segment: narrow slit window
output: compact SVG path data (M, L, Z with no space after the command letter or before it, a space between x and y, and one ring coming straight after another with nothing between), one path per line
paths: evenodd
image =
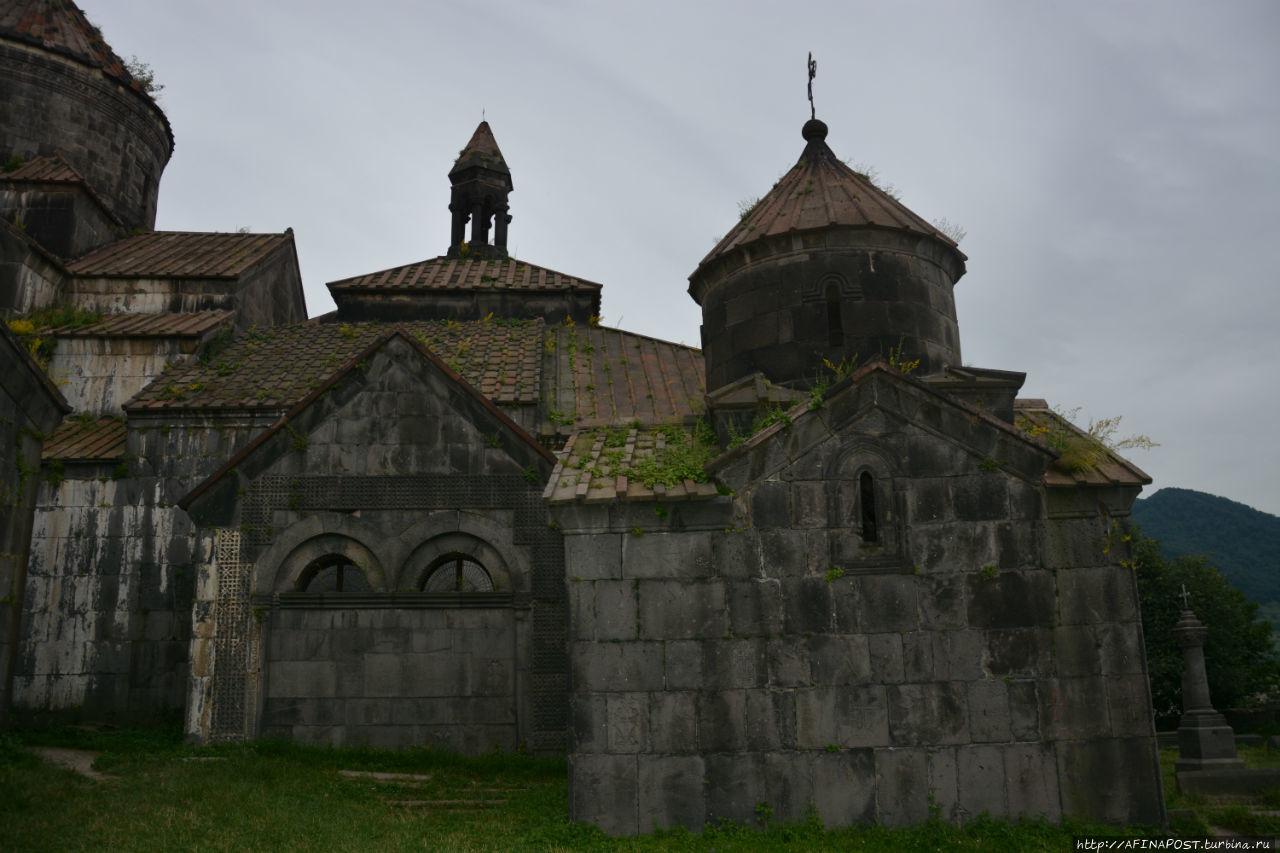
M840 296L840 288L836 283L827 284L825 295L828 328L829 346L834 347L843 347L843 333Z
M875 488L872 473L865 471L859 475L859 501L861 520L861 537L864 542L874 542L878 541L877 517L875 501Z

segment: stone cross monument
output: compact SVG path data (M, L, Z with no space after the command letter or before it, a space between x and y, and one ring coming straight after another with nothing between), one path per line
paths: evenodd
M1243 762L1237 756L1233 730L1224 717L1212 707L1204 660L1203 645L1208 630L1187 605L1184 588L1184 611L1173 629L1173 634L1184 655L1184 670L1182 679L1183 713L1178 730L1179 756L1175 766L1177 771L1236 768L1243 767Z

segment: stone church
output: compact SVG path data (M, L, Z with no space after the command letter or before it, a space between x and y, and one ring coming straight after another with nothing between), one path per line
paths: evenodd
M963 365L952 290L967 262L953 241L836 158L821 120L803 124L800 159L692 271L688 292L703 313L701 350L599 325L602 285L508 256L512 174L488 124L482 122L449 171L452 226L437 257L328 284L337 311L308 319L292 234L156 232L155 205L174 134L157 104L70 0L4 0L0 13L0 307L5 313L0 429L6 447L0 519L3 712L142 722L178 712L193 742L280 737L321 744L567 753L572 817L620 834L751 818L761 802L782 820L815 808L827 825L1020 814L1161 823L1164 812L1134 575L1122 565L1128 509L1148 477L1034 399L1018 397L1025 374Z

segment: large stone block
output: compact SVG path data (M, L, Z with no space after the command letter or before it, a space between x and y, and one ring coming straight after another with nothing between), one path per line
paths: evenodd
M888 826L905 826L921 823L929 818L930 786L927 757L925 749L911 749L890 748L875 750L875 768L877 815L879 822Z
M795 694L791 691L768 691L752 690L745 693L745 721L746 749L754 751L769 752L785 749L795 749L796 743Z
M622 643L572 643L570 656L575 689L584 692L614 692L659 690L663 688L663 650L660 642L626 642Z
M1064 569L1057 573L1059 596L1058 623L1069 625L1095 624L1108 622L1127 623L1139 621L1136 586L1132 571L1116 566Z
M724 585L717 582L656 581L640 580L637 588L641 636L647 639L684 639L725 636L728 632L728 616L725 606Z
M1001 680L984 680L967 683L968 718L970 734L974 743L993 742L1008 742L1012 736L1012 726L1008 685Z
M703 654L702 643L698 641L680 641L674 640L663 643L664 661L665 690L699 689L703 684Z
M607 750L612 753L637 753L647 749L649 741L649 698L647 693L612 693L606 697L607 731Z
M738 530L711 533L712 553L716 572L720 577L733 578L756 578L761 576L760 550L757 536L754 531Z
M768 683L772 688L802 686L808 686L812 681L809 648L803 637L789 636L767 640L765 648Z
M984 668L993 676L1021 676L1034 677L1051 671L1054 650L1052 629L1044 628L1016 628L1004 630L991 630L983 632L985 639Z
M735 636L746 637L777 633L782 630L783 617L780 581L773 579L758 579L731 582L726 585L726 591L731 631Z
M759 540L761 569L764 576L778 578L797 577L805 574L807 567L807 541L804 531L787 529L762 530L757 534Z
M816 635L808 640L810 674L815 686L832 686L865 684L871 681L873 672L867 635Z
M813 780L814 804L825 827L834 828L870 823L875 820L876 790L873 751L868 748L818 753L813 756Z
M746 714L746 690L723 690L701 694L698 703L698 743L700 752L737 752L747 749Z
M624 578L689 578L710 575L714 564L712 556L710 532L684 532L680 533L650 533L643 535L627 535L622 540L622 570Z
M1165 818L1161 779L1154 737L1104 739L1060 743L1055 746L1063 816L1084 818L1122 825L1137 823L1162 824Z
M696 693L691 692L666 692L650 694L650 752L659 754L688 753L697 750L697 723L698 719Z
M750 499L751 522L757 529L786 528L791 527L791 489L789 484L778 480L760 482L751 490Z
M780 582L784 615L784 631L789 634L807 634L829 632L834 628L831 585L821 577L786 577Z
M704 668L705 688L711 690L763 687L766 683L768 671L764 640L760 639L708 640L704 645Z
M638 764L638 780L639 798L638 813L639 827L643 830L682 827L694 832L702 831L706 816L704 759L699 756L640 756Z
M1030 626L1049 626L1055 622L1055 595L1053 575L1046 571L1000 572L992 576L986 571L967 576L968 594L968 622L972 627L1003 628Z
M900 746L921 746L965 743L970 741L967 700L964 685L958 682L932 682L920 684L890 685L886 689L891 743Z
M956 752L959 811L964 818L972 818L983 814L1002 815L1007 813L1008 803L1006 791L1006 770L1004 760L1004 746L976 746L959 747Z
M1033 818L1043 818L1056 823L1061 819L1061 810L1056 763L1052 745L1043 743L1031 744L1014 744L1004 748L1005 772L1007 789L1008 813L1013 816L1023 815Z
M637 594L634 581L626 580L602 580L591 583L594 600L594 618L595 636L603 640L629 640L637 637ZM574 634L579 635L575 625Z
M640 828L638 822L639 789L638 784L638 761L636 755L571 755L569 759L569 785L570 819L595 825L609 835L635 835Z
M993 472L976 475L952 478L951 493L956 518L961 521L994 521L1008 518L1010 514L1005 474Z
M916 595L916 580L913 576L897 575L868 575L859 578L860 594L859 625L862 631L870 633L890 631L895 632L916 630L919 626Z
M797 745L802 749L825 749L832 746L842 748L885 746L889 744L889 713L883 685L819 688L796 690Z
M904 669L902 634L881 633L868 635L868 647L871 664L871 671L880 683L901 683L905 678Z

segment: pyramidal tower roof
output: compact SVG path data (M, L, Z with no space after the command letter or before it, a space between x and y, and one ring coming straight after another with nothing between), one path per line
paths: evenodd
M106 42L100 30L91 24L81 10L69 0L5 0L0 6L0 37L35 45L99 69L107 76L145 95L144 89L130 74L123 61Z
M934 238L953 249L963 261L964 256L949 237L836 157L826 142L827 124L812 118L803 125L802 133L807 145L797 163L760 199L699 264L699 269L720 256L759 240L792 232L800 232L837 226L884 228L907 231Z
M470 140L460 153L450 173L451 177L468 168L480 168L506 175L510 180L510 171L497 144L490 127L487 121L481 121Z

